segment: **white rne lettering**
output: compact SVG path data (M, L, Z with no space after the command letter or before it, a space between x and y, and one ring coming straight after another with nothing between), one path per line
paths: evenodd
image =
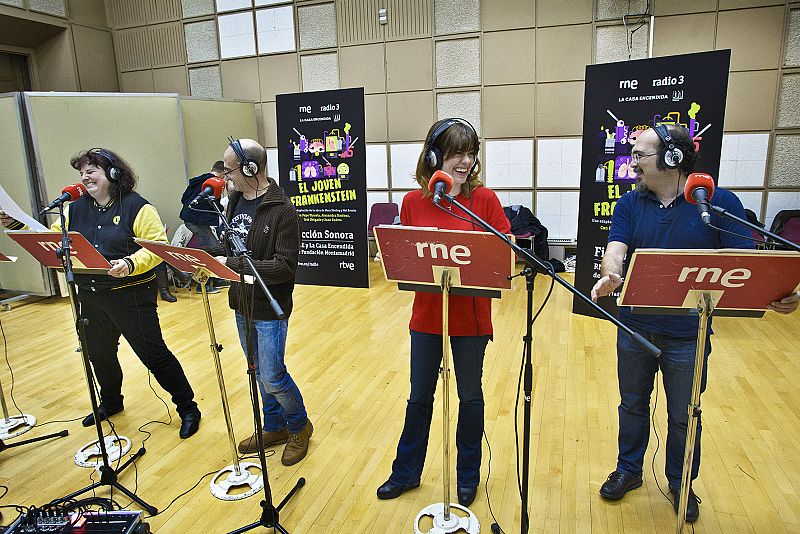
M60 244L56 242L37 242L44 250L55 251L59 248Z
M750 270L743 268L736 268L724 273L720 268L714 268L684 267L681 272L678 278L678 282L686 282L689 278L689 274L696 273L693 281L699 283L705 282L706 276L709 276L708 283L719 283L726 287L741 287L744 285L743 281L749 279L752 274Z
M466 265L470 263L470 260L464 260L461 258L469 258L471 254L470 250L466 246L462 245L454 245L450 251L451 260L460 265Z
M722 278L721 285L728 287L742 287L745 283L733 283L742 280L746 280L750 278L752 273L748 269L740 268L736 268L738 269L733 269L724 274Z
M191 255L177 252L170 251L166 251L170 256L176 259L188 262L197 265L205 266L205 263L201 263L199 259Z
M431 259L441 259L445 260L449 259L460 265L467 265L471 263L471 260L463 259L471 257L471 251L464 245L454 245L448 250L446 245L439 243L433 243L417 242L415 244L417 251L418 258L424 258L426 255L425 250L429 249Z
M440 253L442 259L448 259L448 251L446 245L439 243L433 243L429 245L432 259L436 259Z

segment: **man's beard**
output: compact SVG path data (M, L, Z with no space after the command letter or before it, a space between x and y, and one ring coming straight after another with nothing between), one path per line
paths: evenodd
M645 182L643 182L641 178L637 174L637 177L634 185L634 189L638 191L645 192L649 191L649 190Z

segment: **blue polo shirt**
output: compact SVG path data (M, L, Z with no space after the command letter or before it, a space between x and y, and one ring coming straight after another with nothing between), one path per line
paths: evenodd
M639 248L690 249L713 249L726 248L753 249L753 242L744 236L750 236L750 230L732 220L712 213L711 224L740 236L727 234L706 226L702 221L696 206L690 203L681 195L668 206L663 206L657 196L650 191L633 190L623 195L615 205L608 242L616 241L628 245L628 259ZM698 315L657 315L633 314L630 307L620 307L619 318L624 324L652 333L679 338L695 338L698 330ZM741 218L747 218L739 198L726 189L716 188L713 195L712 203Z

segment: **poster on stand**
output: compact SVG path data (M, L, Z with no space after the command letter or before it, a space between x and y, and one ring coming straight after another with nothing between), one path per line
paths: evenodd
M677 124L687 128L699 154L694 170L718 177L731 50L714 51L586 66L584 113L575 285L581 293L588 295L600 275L601 260L605 250L615 204L622 195L635 188L637 176L631 165L631 150L639 134L657 124ZM584 315L598 316L590 307L577 298L573 298L573 312ZM616 298L602 298L598 303L613 315L617 313ZM619 296L619 290L610 296Z
M299 284L365 288L369 288L366 186L366 150L363 88L276 95L279 183L294 204L301 220L302 241L296 280Z

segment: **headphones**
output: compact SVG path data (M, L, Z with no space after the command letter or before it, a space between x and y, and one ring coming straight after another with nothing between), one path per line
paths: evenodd
M666 167L673 169L678 167L684 159L684 152L678 147L677 147L670 134L667 127L663 124L656 124L653 129L656 133L665 147L665 149L661 156Z
M244 176L249 178L257 175L260 169L258 162L248 158L244 153L239 139L235 139L231 136L228 136L229 145L237 157L240 163L240 168Z
M99 148L94 148L89 150L90 153L100 156L108 161L109 166L106 170L107 176L111 182L117 182L122 175L122 171L118 168L113 155L105 149Z
M426 141L426 149L424 159L426 165L436 170L441 169L443 163L444 157L441 150L435 144L437 138L453 125L460 123L467 126L475 135L476 139L479 137L474 127L466 120L462 118L448 118L441 123L430 135ZM475 160L467 176L471 176L477 165L478 159L476 151ZM480 142L478 142L478 152L480 148Z

